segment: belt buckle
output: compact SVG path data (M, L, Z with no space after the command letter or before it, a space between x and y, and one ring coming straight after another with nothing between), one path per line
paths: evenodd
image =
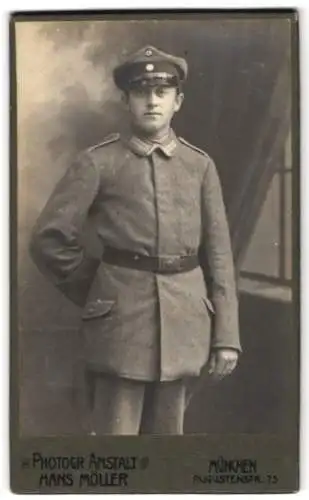
M166 257L159 257L158 260L158 264L159 272L165 273L179 271L181 267L181 256L174 256L168 257L164 256Z

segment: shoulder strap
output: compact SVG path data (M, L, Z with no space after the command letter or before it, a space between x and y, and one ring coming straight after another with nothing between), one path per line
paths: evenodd
M117 141L120 139L120 134L118 133L113 133L111 134L110 134L101 142L95 145L88 148L88 151L92 151L98 148Z
M179 141L187 146L193 150L199 153L208 158L209 158L208 154L206 152L199 148L193 145L187 141L183 138L182 137L178 137Z

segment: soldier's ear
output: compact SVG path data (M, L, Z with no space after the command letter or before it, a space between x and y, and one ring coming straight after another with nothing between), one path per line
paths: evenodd
M183 92L177 92L175 100L175 112L179 111L179 109L180 109L184 99L184 95Z

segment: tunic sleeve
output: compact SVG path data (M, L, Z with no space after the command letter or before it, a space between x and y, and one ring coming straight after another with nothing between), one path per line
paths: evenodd
M86 299L87 294L95 273L99 264L99 260L87 255L80 241L82 230L90 208L98 192L99 186L99 173L89 154L83 152L73 163L59 182L38 219L32 232L30 243L30 252L34 261L42 273L48 277L67 297L78 305L82 306Z
M202 238L200 250L201 264L205 273L209 274L210 280L210 293L215 309L215 314L212 344L212 348L234 348L241 351L239 336L238 303L235 282L235 276L233 258L231 247L229 230L220 182L214 162L209 158L202 186Z

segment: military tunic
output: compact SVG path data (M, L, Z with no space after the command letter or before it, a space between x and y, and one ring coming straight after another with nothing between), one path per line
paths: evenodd
M116 134L101 143L81 153L54 190L34 229L31 242L32 255L38 266L66 296L82 307L82 323L83 353L86 364L94 369L138 380L168 380L197 375L208 359L210 348L221 347L240 349L238 326L237 298L235 288L233 262L228 228L220 184L214 163L210 157L172 133L161 143L151 143L134 136L125 139ZM100 261L88 255L80 241L81 231L90 211L95 215L97 232L104 253L104 246L130 250L146 255L179 256L199 253L200 266L193 270L176 274L163 274L121 267Z

